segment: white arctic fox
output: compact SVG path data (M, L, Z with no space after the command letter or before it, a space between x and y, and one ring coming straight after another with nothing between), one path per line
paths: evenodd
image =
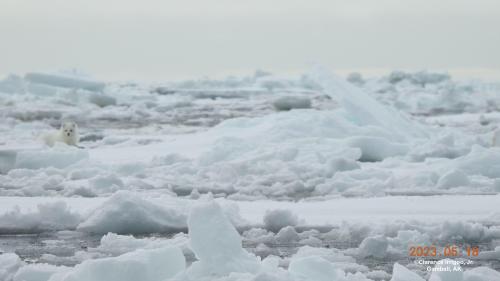
M53 146L57 142L62 142L68 145L78 146L79 139L78 128L76 123L72 122L64 122L61 126L60 130L56 132L44 134L42 138L46 145Z

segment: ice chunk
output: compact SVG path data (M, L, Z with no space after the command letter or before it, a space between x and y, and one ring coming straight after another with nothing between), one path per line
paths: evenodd
M364 239L360 244L358 254L362 257L370 257L370 256L378 258L384 258L386 255L388 247L388 241L386 237L381 235L377 236L371 236Z
M198 261L194 262L188 270L187 274L194 278L206 276L223 276L233 272L245 272L254 273L258 271L260 267L260 263L257 257L245 251L242 247L242 240L239 234L229 220L224 214L218 204L213 201L200 203L192 209L188 220L188 224L191 248L195 254Z
M286 226L296 226L298 223L298 219L297 215L293 213L289 210L276 209L276 210L267 210L263 219L265 228L276 233L282 228Z
M162 232L170 232L182 229L186 227L187 216L183 206L172 201L170 205L166 206L160 205L142 198L136 194L124 191L119 191L113 195L98 208L83 222L78 226L78 230L93 233L105 233L109 232L131 234Z
M494 148L488 149L474 144L470 152L470 153L462 157L455 159L455 168L463 171L468 174L481 175L492 178L500 178L500 148Z
M408 78L410 75L402 71L397 70L392 72L391 72L387 78L390 83L395 84L400 82Z
M463 272L461 266L457 263L460 261L448 259L444 259L439 261L438 261L432 270L432 273L430 277L429 281L460 281L464 280Z
M346 80L351 83L355 85L363 85L365 82L361 74L357 72L352 72L354 73L350 73L347 77Z
M13 277L13 281L45 281L49 280L52 275L56 273L60 273L69 271L70 269L69 267L61 266L56 266L48 264L34 263L36 264L29 264L20 268Z
M308 97L304 97L284 96L286 97L281 97L275 100L273 103L274 108L279 111L287 111L293 109L300 109L311 108L311 101Z
M407 154L410 148L406 145L397 143L393 143L384 138L374 137L354 137L347 140L348 146L355 147L361 149L362 154L359 160L363 162L369 162L380 161L386 158L401 155Z
M445 241L447 240L460 238L469 241L480 241L485 238L487 228L483 225L479 223L474 223L462 221L446 221L440 226L439 238Z
M311 257L297 258L291 260L288 271L295 277L300 280L317 281L326 281L341 280L345 280L345 273L323 258L316 256L309 256Z
M424 86L428 84L434 84L449 80L450 80L450 75L446 73L434 73L426 71L418 71L420 72L413 73L410 77L411 81L415 84L418 84Z
M23 264L23 263L19 257L14 253L3 253L5 254L0 254L0 280L11 280L13 276L16 272Z
M17 151L13 150L0 150L0 174L4 174L6 173L15 167L16 160L17 156Z
M300 238L294 227L290 226L286 226L279 231L275 237L276 242L279 244L285 245L289 245L295 243L297 243L300 239Z
M48 281L139 281L153 281L164 280L172 277L185 269L185 259L181 250L177 247L164 247L164 248L149 250L139 250L116 257L90 260L87 260L80 264L76 265L74 269L68 272L56 273Z
M396 237L392 238L388 238L389 243L392 247L401 251L404 253L408 251L409 245L422 245L431 244L430 236L426 233L423 234L416 230L399 230Z
M83 89L91 91L101 91L105 88L105 83L94 81L77 78L66 76L32 72L26 74L24 78L28 81L34 83L45 84L58 87L67 88Z
M329 176L333 176L336 172L347 171L351 170L360 169L361 168L359 164L355 161L351 159L343 158L335 158L329 161L329 163L328 172L329 170Z
M425 281L424 279L417 274L411 271L398 263L395 263L393 269L392 277L390 281Z
M114 105L117 103L116 98L115 98L111 96L100 93L92 93L89 97L89 102L90 102L100 107L104 107Z
M352 121L361 126L372 126L381 127L393 132L395 136L405 139L409 137L424 137L428 136L422 125L412 121L407 117L396 111L392 108L383 105L357 87L344 80L329 73L323 68L317 67L310 74L314 81L318 83L328 95L335 99L339 100L346 111L346 117L350 118Z
M58 143L52 148L41 150L22 150L17 152L15 167L16 168L38 169L48 167L61 168L65 168L80 161L88 159L89 155L87 151L73 147Z
M443 175L439 180L437 184L438 189L439 188L446 189L463 186L469 186L471 183L469 179L465 173L459 170L452 170Z
M317 256L321 257L330 262L335 263L353 263L356 261L353 257L345 255L339 250L334 248L321 248L306 246L302 246L292 258L299 258L313 256Z
M25 83L23 79L19 76L11 74L4 79L0 81L0 93L16 94L20 94L25 93Z
M81 220L80 214L72 212L64 201L57 201L53 203L38 204L36 212L26 213L22 213L18 207L0 216L0 233L37 233L43 231L49 231L69 229L74 229Z
M483 281L500 280L500 272L497 271L487 267L481 266L482 267L478 267L465 271L464 276L464 280L467 281Z
M123 188L124 184L122 180L114 174L100 174L102 175L98 175L93 178L89 180L89 184L92 188L94 191L100 194L102 193L113 192Z

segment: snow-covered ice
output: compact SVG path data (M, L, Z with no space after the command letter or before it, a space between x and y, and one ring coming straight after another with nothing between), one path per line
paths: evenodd
M367 77L354 73L345 80L316 67L312 72L296 78L277 76L261 70L250 76L144 84L132 83L106 83L90 77L71 74L31 72L23 76L11 75L0 81L0 281L167 280L436 280L499 281L500 201L500 152L497 141L500 104L500 85L492 83L455 81L446 73L396 71L382 77ZM443 247L450 243L479 246L481 250L473 266L465 266L460 273L432 272L408 258L408 245ZM38 141L41 134L59 127L61 120L72 120L78 123L81 133L80 149L60 144L50 148Z

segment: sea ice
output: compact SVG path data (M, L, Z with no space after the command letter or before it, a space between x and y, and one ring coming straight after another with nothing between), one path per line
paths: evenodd
M105 83L99 82L78 78L60 75L31 72L25 75L24 79L30 82L66 88L79 88L91 91L101 91L105 88Z
M400 263L395 263L393 267L392 277L390 281L425 281L424 279L417 274L411 271L402 265L398 264Z
M192 208L188 221L189 234L191 247L198 260L191 265L187 271L187 275L192 279L198 279L203 277L228 275L233 272L241 272L256 273L260 268L260 260L253 255L247 252L242 248L241 237L229 220L224 214L218 204L213 201L203 202Z
M90 260L87 260L82 263L75 266L71 271L55 273L48 281L137 281L153 281L164 280L171 277L184 270L186 265L184 256L181 250L176 247L166 247L162 248L149 250L138 250L115 257Z
M22 150L17 152L15 167L16 168L37 169L49 167L60 168L65 168L78 162L89 158L89 153L85 150L57 143L54 147L45 149Z
M298 223L298 216L289 210L284 210L279 209L267 211L263 219L264 224L265 228L276 233L281 229L286 226L296 226Z
M57 201L53 203L38 204L36 212L22 212L18 207L4 214L0 215L0 233L37 233L45 231L49 231L70 229L74 229L82 219L79 214L70 210L66 203L63 201Z
M387 238L384 236L371 236L366 238L360 243L359 250L358 254L362 257L369 257L384 258L386 255L389 243L388 242Z
M131 192L119 191L114 194L98 208L91 213L83 222L78 225L78 230L93 233L109 233L107 232L134 234L161 232L170 232L181 229L186 227L186 219L187 221L186 211L182 205L177 204L169 206L163 206L144 199Z
M345 280L345 273L340 269L336 267L331 263L324 259L318 256L308 256L310 257L296 258L291 260L288 271L296 278L300 280L315 281L341 281Z
M23 266L24 263L21 260L16 254L12 253L2 253L4 254L0 254L0 280L7 280L7 281L11 280L14 275L19 268Z
M287 111L293 109L298 109L311 108L311 100L305 97L284 96L277 99L273 102L273 105L277 111Z

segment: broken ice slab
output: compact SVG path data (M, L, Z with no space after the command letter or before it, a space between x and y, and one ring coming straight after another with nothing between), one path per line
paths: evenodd
M10 170L19 168L26 169L37 169L49 167L59 168L63 168L89 158L88 152L85 150L57 143L54 147L45 149L30 147L20 148L0 149L0 174L7 174Z
M84 89L90 91L98 92L103 90L106 84L102 82L94 81L83 79L71 77L59 75L31 72L26 74L24 78L28 81L34 83L44 84L53 86L65 88Z
M15 163L17 155L17 151L13 150L0 150L0 174L5 174L15 166Z

